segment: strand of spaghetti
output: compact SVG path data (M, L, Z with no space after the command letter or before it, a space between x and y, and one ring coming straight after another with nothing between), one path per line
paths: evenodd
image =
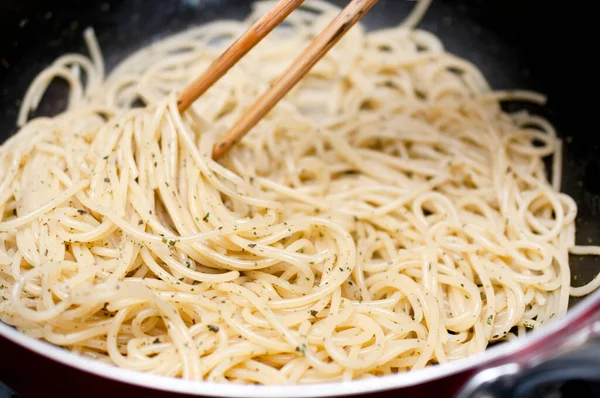
M413 9L409 15L400 25L400 27L405 28L415 28L418 24L423 18L431 4L433 0L418 0L417 5Z

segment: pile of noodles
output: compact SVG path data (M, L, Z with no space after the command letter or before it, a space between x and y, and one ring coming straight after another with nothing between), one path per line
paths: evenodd
M219 21L161 40L126 59L106 78L100 51L91 30L85 36L92 57L65 54L35 79L26 95L20 117L21 130L0 147L0 319L31 336L120 367L164 375L219 382L282 384L347 380L395 373L453 361L484 351L490 342L516 337L566 313L569 295L587 295L600 281L571 289L568 253L597 254L600 248L574 246L576 203L560 191L561 145L550 122L526 112L503 113L499 101L516 99L544 103L544 97L530 92L493 92L476 66L445 51L439 38L414 27L428 5L425 0L400 27L366 33L359 25L219 164L210 158L213 144L328 23L339 10L323 1L311 1L248 55L185 114L177 113L176 94L202 71L272 3L258 3L249 21ZM69 109L54 117L28 118L55 77L70 84ZM549 173L543 163L548 156L554 160Z

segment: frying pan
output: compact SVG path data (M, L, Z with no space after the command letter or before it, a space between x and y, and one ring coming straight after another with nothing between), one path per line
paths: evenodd
M519 340L492 347L482 355L410 373L354 382L311 386L290 386L280 387L219 385L184 381L128 371L80 358L64 350L26 337L4 324L0 324L0 380L24 396L101 396L139 394L149 397L181 394L213 396L280 397L356 395L390 396L531 397L550 391L567 393L576 387L579 397L594 393L592 382L600 382L600 291L580 300L572 300L569 315ZM579 205L577 240L579 244L600 244L600 137L597 120L600 86L593 53L597 27L592 8L578 3L525 0L436 0L420 26L439 35L449 50L474 62L497 89L525 88L549 94L547 107L530 109L553 121L565 141L564 180L562 189L573 197ZM94 27L109 70L132 51L166 35L216 19L245 17L251 9L248 0L0 0L0 133L2 141L16 131L15 122L20 100L33 77L59 55L68 52L85 52L81 32L88 26ZM365 17L364 22L370 29L398 24L414 4L408 0L383 0ZM572 284L576 286L590 281L600 270L598 257L571 257ZM64 87L54 84L39 108L38 114L53 114L65 107ZM508 111L522 108L524 104L505 104ZM341 7L348 1L332 0Z

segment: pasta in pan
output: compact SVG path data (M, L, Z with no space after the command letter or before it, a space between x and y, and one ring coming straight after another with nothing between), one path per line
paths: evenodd
M526 112L504 113L499 103L510 99L544 103L544 96L526 91L493 92L476 66L445 51L439 37L414 28L430 2L422 0L412 15L397 28L368 32L358 25L310 73L220 164L211 159L212 145L339 10L326 2L312 1L289 17L284 28L275 30L183 115L178 114L175 94L207 67L249 22L218 21L162 40L132 55L105 78L102 56L91 30L85 34L91 56L64 55L35 79L25 97L19 119L21 130L0 147L0 319L27 334L88 357L130 369L183 378L220 382L282 384L348 380L391 374L454 361L484 351L490 342L513 338L566 313L569 295L585 295L599 286L598 278L584 287L570 288L569 253L600 255L600 248L575 246L576 202L561 191L561 141L548 121ZM28 118L55 77L70 84L69 108L55 117ZM273 5L261 1L249 21ZM544 160L554 159L549 180Z

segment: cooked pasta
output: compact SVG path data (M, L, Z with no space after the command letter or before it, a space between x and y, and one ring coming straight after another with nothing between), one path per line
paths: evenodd
M397 28L368 32L361 26L354 28L264 120L219 163L211 160L212 145L340 10L322 1L307 2L181 116L177 111L176 93L199 74L272 3L258 2L248 21L218 21L161 40L127 58L105 78L102 56L91 29L85 35L91 56L66 54L40 74L27 91L19 118L20 131L0 147L0 319L28 335L120 367L170 376L217 382L283 384L349 380L391 374L454 361L484 351L490 342L515 338L566 313L570 293L583 296L597 287L599 279L581 288L570 288L569 253L600 255L600 247L575 247L576 202L561 191L561 141L548 121L526 112L504 113L501 101L520 100L544 103L544 96L526 91L493 91L475 65L445 51L439 37L415 27L430 2L422 0L412 15ZM68 108L57 116L29 118L56 77L70 84ZM546 170L545 159L553 158L553 168Z

